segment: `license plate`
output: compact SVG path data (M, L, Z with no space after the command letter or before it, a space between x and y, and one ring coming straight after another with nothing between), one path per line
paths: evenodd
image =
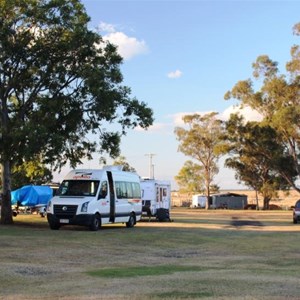
M60 223L69 223L69 219L60 219Z

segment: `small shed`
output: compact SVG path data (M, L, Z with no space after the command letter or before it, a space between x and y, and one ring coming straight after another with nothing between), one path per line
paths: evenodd
M195 195L193 195L192 198L192 202L191 207L196 208L204 208L206 207L207 197L207 196L199 194Z
M247 195L241 194L229 193L225 193L223 194L218 194L212 195L212 199L211 208L220 209L218 208L235 209L244 209L244 207L248 204L247 199Z

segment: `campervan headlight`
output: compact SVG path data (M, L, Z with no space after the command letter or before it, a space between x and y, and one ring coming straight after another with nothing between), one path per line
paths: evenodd
M87 212L88 210L88 206L89 202L84 202L86 203L83 203L81 208L81 212Z
M46 211L49 212L50 212L51 204L51 200L50 200L47 205L47 207Z

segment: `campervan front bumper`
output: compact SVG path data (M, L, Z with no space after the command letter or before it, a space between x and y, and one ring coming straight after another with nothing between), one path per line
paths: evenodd
M80 214L72 216L71 218L59 217L53 214L49 213L47 215L47 219L49 223L55 224L66 225L76 225L89 226L92 222L94 215L92 214Z

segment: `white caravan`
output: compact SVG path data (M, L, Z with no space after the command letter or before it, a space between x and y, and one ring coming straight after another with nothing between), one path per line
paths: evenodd
M152 217L156 217L160 221L166 221L166 220L170 221L171 194L171 185L169 181L165 181L152 179L144 179L141 181L142 197L142 201L143 207L142 212L142 216L149 217L149 219Z
M59 229L62 225L82 225L87 226L94 231L98 230L101 225L109 223L126 223L126 227L132 227L140 220L142 212L142 207L140 183L140 178L136 173L124 172L120 166L108 166L98 170L73 170L65 177L56 194L49 202L47 209L47 217L50 228L55 230Z
M192 198L192 203L191 207L196 208L204 208L206 207L207 197L208 196L197 194L199 195L193 195Z

